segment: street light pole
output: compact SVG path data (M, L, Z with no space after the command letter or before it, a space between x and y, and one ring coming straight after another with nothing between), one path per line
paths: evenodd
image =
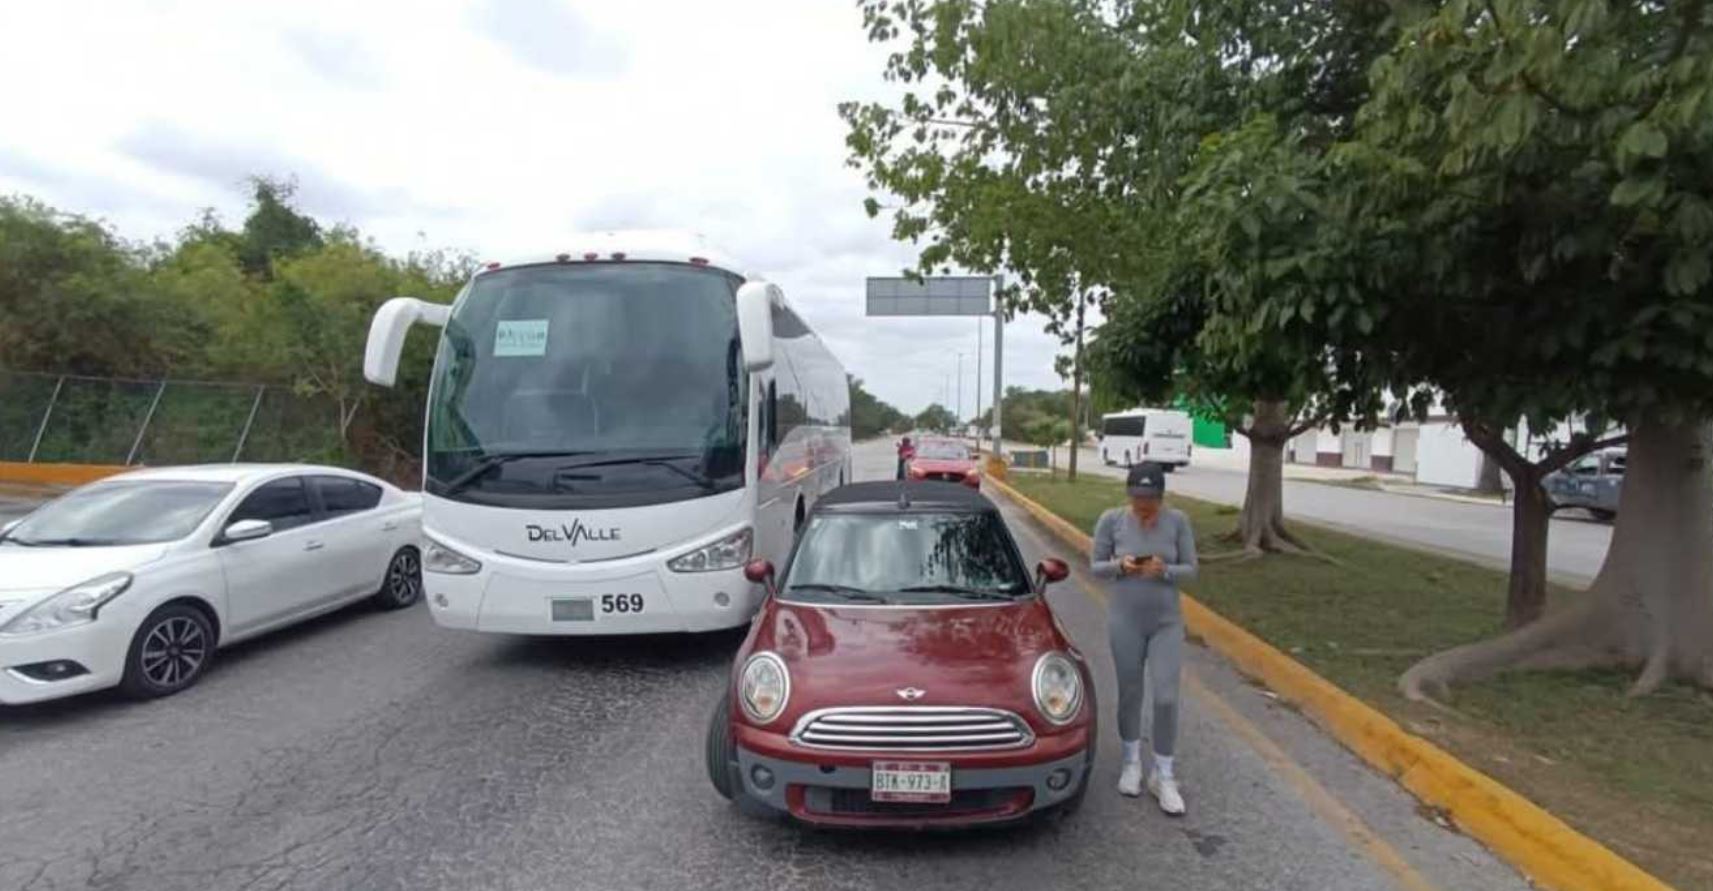
M963 419L962 404L961 399L962 393L961 363L964 354L960 351L957 355L957 368L955 380L957 384L956 409L959 423L961 424Z

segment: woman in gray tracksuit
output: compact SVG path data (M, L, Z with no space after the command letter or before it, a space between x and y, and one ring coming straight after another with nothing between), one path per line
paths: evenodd
M1180 815L1186 809L1172 769L1179 722L1179 691L1184 633L1177 586L1194 578L1197 570L1196 548L1190 522L1182 512L1162 505L1166 478L1163 466L1150 462L1132 468L1127 479L1128 506L1105 511L1096 525L1090 570L1098 577L1114 580L1109 607L1109 634L1119 689L1118 726L1124 749L1124 763L1118 789L1131 797L1141 793L1144 770L1141 757L1141 723L1145 675L1151 688L1153 702L1151 732L1154 769L1147 774L1147 787L1167 814Z

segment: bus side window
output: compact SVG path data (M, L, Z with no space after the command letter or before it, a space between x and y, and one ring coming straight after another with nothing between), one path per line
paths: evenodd
M779 445L778 404L777 385L775 381L769 380L768 390L764 416L766 444L770 452Z

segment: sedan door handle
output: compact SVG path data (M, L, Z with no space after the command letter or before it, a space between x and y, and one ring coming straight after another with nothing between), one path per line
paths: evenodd
M319 541L310 541L305 544L304 550L311 551L322 549L325 545Z
M388 521L383 524L382 529L384 531L393 531L397 529L398 525L397 521Z

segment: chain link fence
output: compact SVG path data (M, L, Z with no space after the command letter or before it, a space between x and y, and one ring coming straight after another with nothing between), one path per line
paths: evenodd
M347 464L348 449L340 433L337 404L329 398L301 395L286 387L231 383L166 380L134 380L0 370L0 461L137 465L293 461Z

